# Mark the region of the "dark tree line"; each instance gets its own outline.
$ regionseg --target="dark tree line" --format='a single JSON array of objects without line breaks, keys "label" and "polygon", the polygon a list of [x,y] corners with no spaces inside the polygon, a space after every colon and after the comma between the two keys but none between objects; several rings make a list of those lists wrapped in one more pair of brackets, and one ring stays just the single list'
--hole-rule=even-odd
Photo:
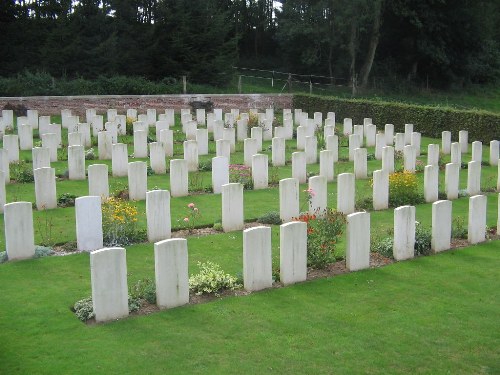
[{"label": "dark tree line", "polygon": [[0,4],[0,75],[7,76],[24,70],[49,72],[53,77],[78,77],[93,78],[103,75],[143,76],[155,80],[168,80],[186,74],[193,83],[223,84],[231,78],[232,66],[280,69],[305,74],[319,74],[357,81],[360,86],[369,85],[373,76],[420,82],[428,80],[441,85],[493,82],[499,77],[500,65],[500,0],[283,0],[279,2],[267,0],[2,0]]}]

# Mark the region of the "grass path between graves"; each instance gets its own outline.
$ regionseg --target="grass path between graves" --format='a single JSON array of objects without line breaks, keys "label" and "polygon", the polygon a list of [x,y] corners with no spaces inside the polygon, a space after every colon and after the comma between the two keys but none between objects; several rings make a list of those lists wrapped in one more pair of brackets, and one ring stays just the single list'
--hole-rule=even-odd
[{"label": "grass path between graves", "polygon": [[[0,312],[0,374],[69,374],[242,373],[249,374],[276,373],[299,374],[362,373],[414,373],[491,374],[500,372],[500,282],[498,276],[500,265],[499,240],[387,266],[238,297],[231,297],[204,304],[187,306],[146,316],[138,316],[103,325],[88,326],[78,321],[69,308],[76,300],[90,293],[89,256],[85,254],[6,263],[0,267],[1,303]],[[152,269],[152,244],[130,247],[127,251],[129,278],[140,272],[145,263]],[[223,242],[207,251],[207,242],[214,238],[204,237],[190,243],[190,255],[199,256],[202,251],[221,252],[223,246],[227,257],[234,257],[232,249]],[[230,235],[221,235],[231,241]]]}]

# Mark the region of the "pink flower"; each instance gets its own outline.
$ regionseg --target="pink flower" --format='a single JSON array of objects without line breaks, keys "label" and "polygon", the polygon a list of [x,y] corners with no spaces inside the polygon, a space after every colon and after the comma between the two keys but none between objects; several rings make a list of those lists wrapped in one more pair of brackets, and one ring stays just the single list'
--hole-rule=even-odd
[{"label": "pink flower", "polygon": [[306,192],[311,196],[315,196],[315,193],[313,189],[311,188],[307,189],[303,191]]},{"label": "pink flower", "polygon": [[193,203],[189,203],[188,206],[188,208],[194,208],[195,206],[195,204]]},{"label": "pink flower", "polygon": [[189,222],[189,218],[187,217],[186,216],[183,220],[185,221],[183,222]]}]

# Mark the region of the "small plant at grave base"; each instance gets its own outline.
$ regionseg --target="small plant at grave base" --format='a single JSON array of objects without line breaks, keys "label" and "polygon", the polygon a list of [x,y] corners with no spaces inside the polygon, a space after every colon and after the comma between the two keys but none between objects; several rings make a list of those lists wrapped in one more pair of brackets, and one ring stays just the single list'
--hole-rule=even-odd
[{"label": "small plant at grave base", "polygon": [[189,203],[187,206],[188,210],[187,214],[183,219],[184,224],[190,233],[195,229],[196,223],[200,218],[201,214],[199,210],[195,205],[194,203]]},{"label": "small plant at grave base", "polygon": [[271,166],[269,169],[269,185],[272,186],[278,186],[279,184],[280,177],[279,173],[280,171],[279,167],[275,166]]},{"label": "small plant at grave base", "polygon": [[54,244],[54,240],[52,237],[52,229],[54,225],[53,222],[53,217],[49,215],[43,206],[43,213],[35,219],[35,221],[38,233],[41,238],[41,245],[46,246],[51,246]]},{"label": "small plant at grave base", "polygon": [[150,165],[148,165],[147,168],[147,176],[151,176],[155,174],[154,170],[152,169]]},{"label": "small plant at grave base", "polygon": [[[247,126],[248,128],[257,127],[258,125],[258,116],[256,113],[250,112],[248,114],[248,119]],[[237,121],[242,119],[242,115],[240,114],[236,119]]]},{"label": "small plant at grave base", "polygon": [[116,183],[111,189],[112,193],[111,194],[112,197],[117,198],[124,200],[128,200],[129,194],[128,187],[125,183],[121,182],[116,182]]},{"label": "small plant at grave base", "polygon": [[457,217],[453,219],[452,224],[451,238],[463,239],[467,239],[468,237],[468,229],[463,218],[461,217]]},{"label": "small plant at grave base", "polygon": [[392,258],[393,256],[393,245],[394,243],[392,235],[391,237],[387,237],[377,240],[374,241],[371,246],[371,251],[374,252],[378,253],[383,256],[388,258]]},{"label": "small plant at grave base", "polygon": [[62,148],[57,149],[57,160],[60,161],[67,161],[68,159],[67,150],[68,149],[64,147]]},{"label": "small plant at grave base", "polygon": [[223,230],[222,223],[220,222],[216,222],[215,224],[214,222],[213,228],[215,231],[222,232]]},{"label": "small plant at grave base", "polygon": [[152,279],[146,278],[137,281],[130,289],[129,293],[132,298],[146,301],[151,304],[156,304],[156,287],[155,283]]},{"label": "small plant at grave base", "polygon": [[39,258],[50,256],[54,254],[55,253],[53,249],[51,247],[43,246],[35,246],[35,252],[34,259]]},{"label": "small plant at grave base", "polygon": [[133,135],[133,125],[134,119],[130,117],[127,117],[126,120],[126,135]]},{"label": "small plant at grave base", "polygon": [[76,195],[68,193],[64,193],[60,195],[57,200],[57,206],[62,208],[69,207],[73,207],[75,204],[75,200],[77,197]]},{"label": "small plant at grave base", "polygon": [[272,267],[272,276],[273,282],[280,282],[280,261],[279,256],[275,256],[274,258],[273,256]]},{"label": "small plant at grave base", "polygon": [[[93,304],[92,297],[90,296],[80,300],[75,303],[72,310],[80,321],[85,322],[95,317],[95,314],[93,308]],[[129,312],[133,312],[139,310],[141,306],[141,300],[130,295],[128,297],[128,306]]]},{"label": "small plant at grave base", "polygon": [[423,197],[419,194],[418,187],[418,183],[416,175],[407,171],[402,172],[398,172],[390,174],[389,179],[389,204],[393,207],[397,207],[405,205],[415,205],[423,202]]},{"label": "small plant at grave base", "polygon": [[96,158],[95,152],[94,148],[91,148],[85,151],[85,160],[95,160]]},{"label": "small plant at grave base", "polygon": [[102,216],[103,236],[104,244],[107,246],[123,246],[138,242],[144,241],[146,237],[145,231],[138,229],[137,220],[138,222],[138,213],[137,208],[127,201],[117,198],[111,197],[102,203]]},{"label": "small plant at grave base", "polygon": [[189,174],[189,182],[188,191],[191,192],[203,192],[204,190],[204,178],[203,174],[199,171],[194,171]]},{"label": "small plant at grave base", "polygon": [[34,176],[32,168],[29,164],[24,161],[15,162],[10,164],[10,169],[12,178],[18,183],[29,183],[34,181]]},{"label": "small plant at grave base", "polygon": [[281,225],[282,221],[280,217],[280,213],[276,211],[270,211],[265,214],[257,219],[257,222],[264,224]]},{"label": "small plant at grave base", "polygon": [[431,254],[431,241],[432,235],[430,229],[421,225],[416,221],[415,234],[415,240],[414,251],[415,255],[427,255]]},{"label": "small plant at grave base", "polygon": [[304,213],[294,220],[298,221],[302,221],[307,223],[307,262],[309,267],[316,269],[321,269],[325,268],[330,264],[336,261],[335,252],[335,248],[338,241],[343,232],[346,220],[343,214],[330,208],[326,208],[322,213],[316,214]]},{"label": "small plant at grave base", "polygon": [[194,275],[189,278],[189,287],[192,292],[197,295],[208,294],[214,294],[218,296],[225,290],[235,290],[240,288],[243,286],[238,282],[238,278],[229,274],[225,274],[218,264],[211,262],[202,263],[198,261],[198,266],[200,270],[199,274]]},{"label": "small plant at grave base", "polygon": [[417,159],[415,165],[415,171],[418,172],[423,172],[425,169],[425,163],[421,160]]},{"label": "small plant at grave base", "polygon": [[230,164],[229,167],[229,183],[241,183],[246,190],[251,190],[253,187],[251,168],[244,165],[238,164]]},{"label": "small plant at grave base", "polygon": [[8,260],[7,252],[6,251],[2,251],[1,253],[0,251],[0,264],[7,262]]},{"label": "small plant at grave base", "polygon": [[198,170],[201,171],[211,171],[212,169],[212,164],[210,160],[204,160],[199,162]]},{"label": "small plant at grave base", "polygon": [[317,129],[315,134],[317,139],[317,149],[320,150],[325,150],[326,148],[326,139],[323,132],[319,129]]},{"label": "small plant at grave base", "polygon": [[376,157],[374,153],[368,153],[367,155],[367,159],[368,161],[375,160],[376,160]]}]

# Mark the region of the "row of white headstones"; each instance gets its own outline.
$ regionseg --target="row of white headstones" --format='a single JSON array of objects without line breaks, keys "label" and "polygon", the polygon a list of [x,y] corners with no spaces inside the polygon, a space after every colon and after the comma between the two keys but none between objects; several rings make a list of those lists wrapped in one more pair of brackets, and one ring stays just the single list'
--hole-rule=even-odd
[{"label": "row of white headstones", "polygon": [[[101,198],[108,194],[107,165],[91,165],[89,169],[89,191],[100,193],[95,196],[79,197],[76,201],[76,220],[78,249],[91,251],[92,296],[97,320],[104,321],[128,315],[125,248],[103,248]],[[180,239],[171,239],[170,192],[165,190],[146,191],[146,162],[128,163],[127,171],[132,198],[145,199],[149,242],[155,242],[155,264],[158,305],[162,308],[175,307],[189,302],[187,263],[187,241]],[[355,178],[366,178],[366,149],[359,148],[364,138],[368,147],[374,125],[368,123],[354,127],[355,134],[349,136],[349,146],[355,165],[355,174],[345,173],[338,176],[337,206],[340,211],[348,214],[346,261],[349,270],[357,270],[369,267],[370,229],[370,214],[366,212],[354,212]],[[259,290],[272,286],[270,227],[257,227],[244,231],[244,285],[247,290]],[[280,180],[280,215],[285,222],[299,215],[299,182],[305,182],[305,172],[308,156],[317,150],[314,133],[318,116],[312,122],[303,115],[297,134],[297,147],[303,134],[305,152],[295,152],[292,157],[293,178]],[[305,223],[292,221],[280,226],[280,277],[284,284],[304,281],[307,273],[307,227]],[[439,145],[429,145],[428,155],[429,164],[424,171],[426,201],[433,202],[432,219],[432,247],[435,252],[450,249],[451,229],[451,201],[437,201],[437,193]],[[23,259],[34,255],[34,235],[31,202],[16,202],[5,205],[5,225],[6,245],[9,259]],[[213,172],[214,190],[222,193],[222,223],[225,231],[243,230],[243,185],[228,183],[229,155],[213,158]],[[327,205],[327,182],[333,180],[333,163],[338,160],[338,142],[334,123],[325,122],[324,131],[328,145],[334,148],[320,152],[321,175],[309,178],[309,188],[315,192],[310,201],[309,212],[321,212]],[[394,216],[394,256],[397,261],[413,257],[415,236],[415,207],[404,206],[396,209]],[[394,148],[386,144],[392,127],[386,124],[385,133],[376,135],[382,145],[382,170],[374,172],[374,205],[378,209],[388,208],[388,174],[394,166]],[[486,219],[486,196],[476,195],[469,199],[469,243],[485,241]],[[447,193],[452,200],[458,196],[458,176],[460,165],[457,155],[467,151],[467,141],[463,149],[465,132],[460,133],[461,142],[452,144],[448,132],[443,132],[443,150],[446,151],[449,138],[452,161],[446,168]],[[35,187],[39,208],[47,208],[55,199],[55,176],[52,167],[35,168]],[[405,156],[405,167],[414,165],[420,138],[419,133],[413,132],[413,125],[407,124],[405,133],[395,134],[396,149],[401,148]],[[473,142],[473,161],[469,162],[468,189],[471,195],[480,191],[480,168],[482,149],[480,143]],[[267,187],[267,155],[256,154],[251,146],[251,163],[254,181],[257,188]],[[171,182],[182,180],[187,192],[188,160],[171,160]],[[498,141],[490,143],[490,160],[498,161]],[[275,153],[284,153],[284,143],[281,151],[279,136],[273,139],[273,162]],[[144,192],[135,197],[133,190],[138,184]],[[245,138],[245,152],[249,144],[258,140]],[[9,161],[8,148],[0,156]],[[244,119],[237,122],[237,128],[243,128]],[[344,130],[349,127],[349,121],[344,121]],[[291,122],[287,111],[284,121]],[[38,152],[33,148],[34,163]],[[186,117],[182,124],[191,122]],[[257,134],[263,128],[254,128]],[[231,143],[228,138],[219,141]],[[166,152],[162,146],[163,160]],[[0,175],[0,181],[7,180]]]},{"label": "row of white headstones", "polygon": [[[358,179],[368,178],[367,149],[359,147],[364,144],[370,146],[375,135],[375,156],[382,160],[382,170],[373,172],[374,186],[374,209],[385,209],[388,204],[388,174],[394,172],[394,152],[402,149],[404,157],[404,170],[415,172],[416,159],[420,154],[420,133],[414,132],[412,124],[405,124],[405,133],[397,133],[393,137],[393,125],[386,123],[384,132],[377,134],[375,125],[365,118],[365,125],[354,125],[354,134],[349,134],[349,159],[354,161],[354,176]],[[220,193],[222,185],[229,182],[229,160],[235,149],[235,128],[225,128],[221,120],[208,120],[208,128],[197,128],[197,121],[192,121],[190,113],[183,111],[186,135],[189,139],[188,127],[192,124],[196,140],[184,140],[184,159],[170,159],[170,191],[173,197],[188,195],[189,172],[198,170],[198,155],[208,153],[208,131],[214,132],[217,158],[212,158],[212,185],[214,193]],[[299,183],[305,183],[307,178],[307,164],[316,163],[318,158],[316,131],[324,125],[323,131],[327,149],[319,152],[320,174],[329,182],[334,181],[334,163],[338,161],[339,141],[335,131],[335,113],[330,111],[324,124],[317,122],[319,115],[315,113],[315,119],[308,119],[307,114],[296,111],[295,122],[302,123],[297,128],[297,150],[305,150],[292,153],[292,177],[298,179]],[[130,200],[145,200],[147,188],[147,164],[143,162],[128,162],[127,145],[120,143],[107,131],[96,131],[99,142],[99,158],[112,159],[112,176],[128,176]],[[268,188],[268,156],[262,153],[263,129],[267,132],[266,122],[273,111],[258,114],[264,126],[251,128],[252,137],[248,139],[247,114],[238,114],[242,119],[237,121],[238,139],[244,140],[244,164],[252,168],[253,189]],[[54,139],[47,147],[36,147],[32,149],[37,209],[50,209],[57,207],[56,196],[55,169],[50,168],[51,162],[57,160],[58,141]],[[456,199],[458,195],[462,153],[468,152],[468,133],[462,130],[459,134],[459,142],[451,143],[451,132],[443,132],[442,153],[451,153],[451,163],[446,165],[445,190],[448,199]],[[151,168],[158,174],[166,173],[166,156],[173,156],[173,132],[170,128],[173,119],[155,121],[158,142],[149,143]],[[82,145],[83,132],[69,132],[68,162],[69,178],[77,180],[86,178],[84,145]],[[424,193],[426,201],[430,203],[437,200],[440,146],[432,143],[428,148],[427,165],[424,172]],[[275,136],[283,129],[284,137],[272,137],[272,165],[277,166],[285,165],[286,140],[293,137],[293,122],[291,111],[284,111],[285,127],[274,127]],[[467,191],[470,196],[481,192],[481,175],[482,143],[476,140],[472,145],[472,160],[468,165],[468,176]],[[10,163],[19,160],[19,144],[17,135],[4,135],[3,140],[4,148],[0,150],[0,170],[5,175],[0,181],[10,182]],[[108,167],[103,164],[95,164],[88,167],[89,185],[89,195],[97,195],[107,198],[109,194]],[[142,122],[135,122],[134,127],[145,128],[134,132],[134,152],[137,156],[137,148],[144,149],[147,158],[147,134],[149,125]],[[490,144],[490,165],[498,165],[499,151],[499,140],[492,140]],[[346,189],[353,191],[348,174],[339,176],[339,185],[345,180],[348,185]],[[0,208],[5,202],[5,187],[0,184]],[[222,136],[229,134],[225,139],[216,139],[215,131],[218,125],[222,128]],[[348,133],[353,124],[349,119],[344,119],[344,132]],[[26,127],[31,128],[31,124],[22,124],[18,117],[19,128]],[[52,133],[42,134],[42,140],[46,136],[54,138]],[[349,203],[346,213],[353,212]],[[167,110],[169,119],[174,110]],[[70,116],[66,113],[63,119],[78,116]],[[500,190],[500,173],[497,184]]]}]

